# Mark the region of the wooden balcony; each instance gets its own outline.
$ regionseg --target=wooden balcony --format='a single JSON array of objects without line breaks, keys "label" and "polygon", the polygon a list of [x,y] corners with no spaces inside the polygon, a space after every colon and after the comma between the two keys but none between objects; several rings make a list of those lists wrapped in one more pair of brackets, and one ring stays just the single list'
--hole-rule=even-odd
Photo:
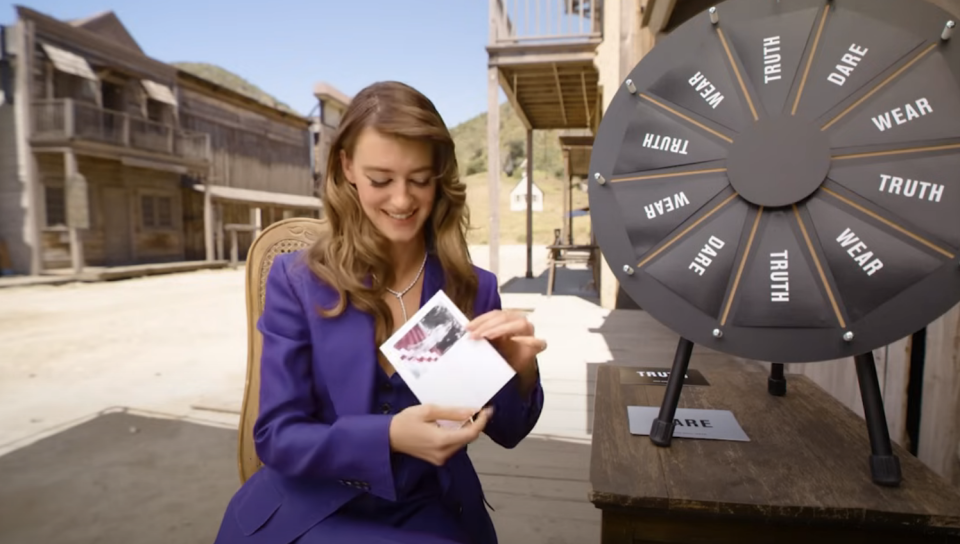
[{"label": "wooden balcony", "polygon": [[602,42],[602,0],[490,0],[490,42],[487,48],[490,67],[497,67],[501,87],[528,129],[594,128],[601,111],[598,89],[598,70],[594,63],[597,46]]},{"label": "wooden balcony", "polygon": [[34,147],[58,147],[63,146],[84,147],[101,155],[116,156],[132,155],[147,159],[158,159],[202,168],[209,164],[211,155],[209,134],[181,130],[175,127],[69,99],[35,101],[32,105],[33,128],[31,142]]}]

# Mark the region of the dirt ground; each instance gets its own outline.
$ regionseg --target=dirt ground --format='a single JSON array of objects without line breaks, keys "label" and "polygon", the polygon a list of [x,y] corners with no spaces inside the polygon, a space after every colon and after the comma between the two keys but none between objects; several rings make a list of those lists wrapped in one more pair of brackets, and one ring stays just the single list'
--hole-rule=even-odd
[{"label": "dirt ground", "polygon": [[[238,408],[243,387],[246,361],[246,332],[243,270],[239,269],[196,272],[101,283],[0,288],[0,456],[114,407],[127,407],[177,418],[189,417],[229,427],[236,425],[236,415],[194,407],[229,410]],[[501,253],[501,283],[525,273],[526,253],[524,246],[504,246]],[[488,247],[476,246],[471,251],[478,266],[487,267]],[[538,275],[544,268],[545,249],[534,247],[534,270]]]}]

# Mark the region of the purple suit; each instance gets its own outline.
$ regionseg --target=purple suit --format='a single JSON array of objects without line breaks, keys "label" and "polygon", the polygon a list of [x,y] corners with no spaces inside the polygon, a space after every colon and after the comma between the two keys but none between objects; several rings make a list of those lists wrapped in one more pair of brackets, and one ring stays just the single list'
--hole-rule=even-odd
[{"label": "purple suit", "polygon": [[[257,327],[263,335],[259,416],[254,431],[258,455],[265,465],[236,492],[227,509],[215,544],[288,544],[292,542],[415,542],[424,544],[457,541],[439,528],[454,525],[478,544],[497,543],[496,533],[486,509],[481,484],[464,447],[441,467],[426,467],[418,459],[390,452],[388,431],[392,416],[373,404],[377,397],[375,383],[390,388],[377,361],[373,317],[351,306],[338,318],[325,319],[317,314],[317,306],[330,307],[336,302],[336,292],[313,275],[299,253],[278,255],[267,279],[265,308]],[[528,398],[521,398],[514,378],[491,401],[495,411],[484,432],[502,447],[513,448],[532,430],[542,409],[543,394],[539,380]],[[408,518],[407,514],[384,520],[385,525],[353,521],[343,512],[366,500],[386,507],[406,505],[407,496],[398,496],[399,482],[411,480],[410,470],[429,476],[437,490],[429,505],[419,509],[411,526],[396,520]],[[475,267],[479,277],[475,316],[501,307],[495,275]],[[425,267],[421,305],[444,286],[443,269],[433,255]],[[435,539],[413,532],[425,528],[438,534]]]}]

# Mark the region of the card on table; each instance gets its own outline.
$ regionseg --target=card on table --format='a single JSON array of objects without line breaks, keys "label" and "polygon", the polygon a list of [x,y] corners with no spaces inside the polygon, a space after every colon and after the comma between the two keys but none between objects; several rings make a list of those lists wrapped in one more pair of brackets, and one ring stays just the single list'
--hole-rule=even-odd
[{"label": "card on table", "polygon": [[[473,340],[467,334],[466,325],[469,321],[445,293],[441,290],[383,344],[380,349],[422,404],[432,404],[440,406],[473,408],[479,411],[516,373],[487,339]],[[439,422],[444,426],[460,427],[464,422]]]}]

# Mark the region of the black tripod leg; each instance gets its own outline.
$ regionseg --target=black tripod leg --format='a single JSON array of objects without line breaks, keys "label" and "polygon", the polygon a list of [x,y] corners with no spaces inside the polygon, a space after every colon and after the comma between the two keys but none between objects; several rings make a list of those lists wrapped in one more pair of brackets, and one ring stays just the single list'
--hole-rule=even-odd
[{"label": "black tripod leg", "polygon": [[899,460],[893,453],[887,425],[879,383],[873,353],[869,352],[855,357],[855,362],[869,436],[871,450],[870,463],[871,475],[875,484],[893,487],[899,486],[901,479],[901,470]]},{"label": "black tripod leg", "polygon": [[656,445],[666,447],[670,445],[673,435],[675,414],[692,353],[693,343],[685,338],[681,337],[676,351],[675,358],[667,384],[665,394],[660,410],[658,418],[653,421],[650,434],[651,441]]},{"label": "black tripod leg", "polygon": [[784,365],[781,363],[773,363],[770,370],[770,374],[768,378],[768,393],[775,396],[785,396],[787,389],[787,385],[784,373]]}]

